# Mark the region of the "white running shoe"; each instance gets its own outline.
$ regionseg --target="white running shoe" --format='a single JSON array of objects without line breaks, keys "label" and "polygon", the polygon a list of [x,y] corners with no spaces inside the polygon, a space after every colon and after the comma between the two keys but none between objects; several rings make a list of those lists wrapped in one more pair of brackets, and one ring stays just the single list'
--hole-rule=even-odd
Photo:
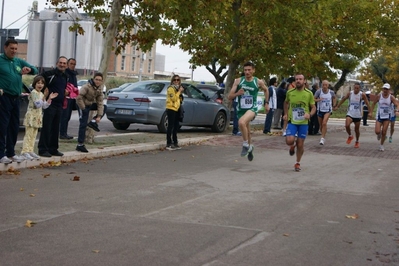
[{"label": "white running shoe", "polygon": [[34,158],[27,152],[20,155],[22,156],[27,160],[34,160]]},{"label": "white running shoe", "polygon": [[8,164],[12,163],[12,159],[11,161],[7,156],[4,156],[4,157],[0,159],[0,163]]},{"label": "white running shoe", "polygon": [[283,132],[282,136],[285,137],[286,137],[286,131],[283,131]]},{"label": "white running shoe", "polygon": [[31,152],[29,153],[32,158],[33,156],[33,159],[40,160],[40,156],[39,156],[35,153],[33,152]]},{"label": "white running shoe", "polygon": [[322,137],[320,140],[320,145],[324,145],[325,141],[324,137],[323,139]]},{"label": "white running shoe", "polygon": [[384,151],[384,146],[382,145],[380,145],[379,151]]},{"label": "white running shoe", "polygon": [[14,155],[11,159],[13,162],[21,163],[21,162],[25,161],[25,157],[23,156]]}]

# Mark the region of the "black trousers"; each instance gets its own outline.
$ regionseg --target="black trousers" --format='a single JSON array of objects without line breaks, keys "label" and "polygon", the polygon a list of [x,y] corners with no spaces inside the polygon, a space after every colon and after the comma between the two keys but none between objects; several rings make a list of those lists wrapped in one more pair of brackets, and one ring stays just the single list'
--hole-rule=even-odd
[{"label": "black trousers", "polygon": [[179,128],[179,113],[176,111],[172,111],[174,110],[167,109],[166,112],[167,112],[168,120],[167,134],[166,138],[167,142],[167,146],[173,144],[178,144],[177,136],[177,132]]},{"label": "black trousers", "polygon": [[308,134],[310,135],[314,135],[318,133],[319,131],[319,127],[320,129],[319,125],[318,118],[317,114],[316,114],[312,116],[309,121]]},{"label": "black trousers", "polygon": [[43,110],[43,124],[40,134],[38,146],[39,155],[43,153],[48,152],[52,154],[57,152],[59,147],[59,136],[60,122],[62,111],[62,106],[56,106],[50,105],[48,108]]}]

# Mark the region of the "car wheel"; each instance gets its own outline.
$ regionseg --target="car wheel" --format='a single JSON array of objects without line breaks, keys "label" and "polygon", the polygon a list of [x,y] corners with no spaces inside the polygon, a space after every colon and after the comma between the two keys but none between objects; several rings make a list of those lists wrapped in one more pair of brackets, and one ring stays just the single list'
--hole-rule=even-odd
[{"label": "car wheel", "polygon": [[157,125],[158,131],[162,133],[166,133],[167,131],[168,123],[168,119],[166,111],[162,116],[160,123]]},{"label": "car wheel", "polygon": [[220,133],[225,131],[227,123],[226,119],[226,114],[223,112],[219,111],[216,116],[215,119],[215,120],[212,126],[212,131],[217,132],[215,133]]},{"label": "car wheel", "polygon": [[130,123],[122,123],[112,122],[115,129],[120,130],[126,130],[128,127],[129,129]]}]

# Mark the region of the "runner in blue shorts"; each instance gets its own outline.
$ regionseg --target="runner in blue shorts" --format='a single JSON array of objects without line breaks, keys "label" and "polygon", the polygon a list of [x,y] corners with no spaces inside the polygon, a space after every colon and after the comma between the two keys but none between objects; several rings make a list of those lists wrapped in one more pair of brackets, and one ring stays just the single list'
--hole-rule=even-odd
[{"label": "runner in blue shorts", "polygon": [[[311,116],[315,114],[316,110],[313,93],[305,87],[305,77],[301,74],[297,74],[295,77],[295,82],[296,88],[288,91],[284,105],[284,120],[288,121],[286,133],[286,142],[290,147],[289,153],[292,157],[295,153],[296,148],[296,163],[294,166],[294,171],[301,171],[300,163],[304,150],[304,143],[308,130],[308,122]],[[296,133],[298,137],[294,137]]]}]

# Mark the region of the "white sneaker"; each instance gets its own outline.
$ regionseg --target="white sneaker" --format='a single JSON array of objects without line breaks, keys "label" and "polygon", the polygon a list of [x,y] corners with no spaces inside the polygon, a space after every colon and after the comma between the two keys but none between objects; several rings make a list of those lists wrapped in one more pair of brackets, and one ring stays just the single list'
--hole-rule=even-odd
[{"label": "white sneaker", "polygon": [[29,153],[32,158],[33,156],[33,159],[40,160],[40,156],[39,156],[33,152],[31,152]]},{"label": "white sneaker", "polygon": [[382,145],[380,145],[379,151],[384,151],[384,146]]},{"label": "white sneaker", "polygon": [[323,139],[322,137],[320,140],[320,145],[324,145],[325,141],[324,137]]},{"label": "white sneaker", "polygon": [[283,131],[283,132],[282,136],[285,137],[286,137],[286,131]]},{"label": "white sneaker", "polygon": [[7,156],[4,156],[4,157],[0,159],[0,163],[8,164],[12,163],[12,159],[11,161]]},{"label": "white sneaker", "polygon": [[34,158],[27,152],[20,155],[22,156],[27,160],[33,160]]},{"label": "white sneaker", "polygon": [[14,162],[20,163],[24,161],[25,161],[25,157],[16,155],[15,155],[10,159]]}]

